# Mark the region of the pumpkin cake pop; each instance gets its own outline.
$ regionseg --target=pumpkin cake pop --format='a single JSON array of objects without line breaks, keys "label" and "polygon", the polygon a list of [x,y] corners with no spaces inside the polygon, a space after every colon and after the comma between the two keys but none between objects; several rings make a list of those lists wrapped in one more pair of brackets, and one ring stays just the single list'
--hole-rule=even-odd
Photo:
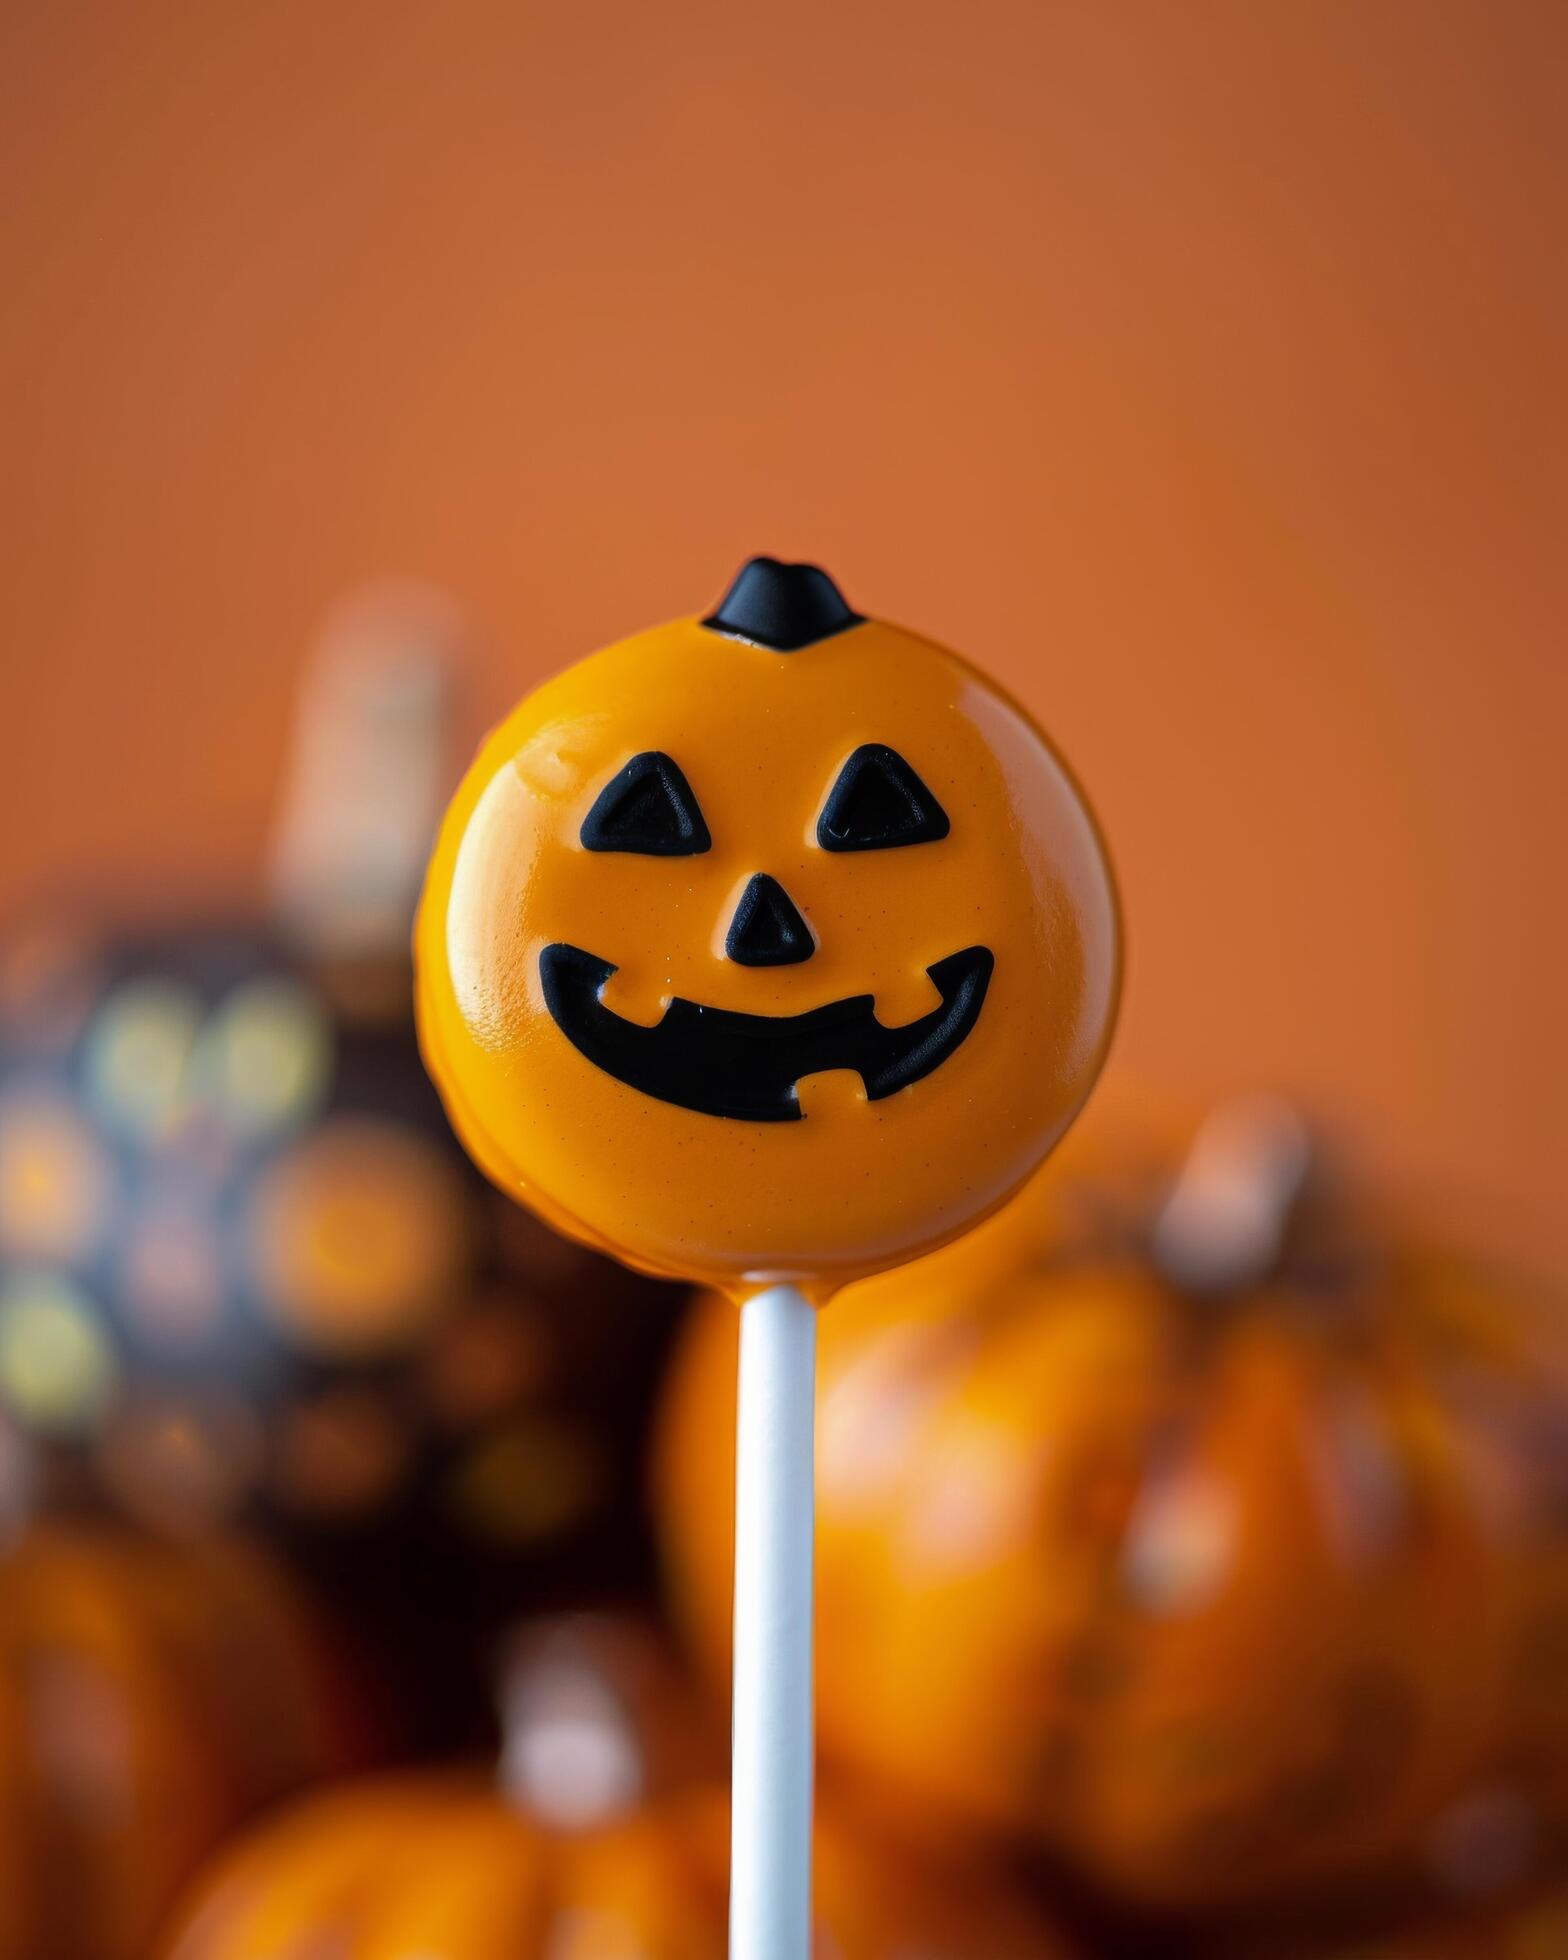
[{"label": "pumpkin cake pop", "polygon": [[744,1300],[738,1394],[731,1922],[734,1960],[804,1960],[810,1940],[814,1306],[848,1279],[897,1264],[958,1234],[1006,1201],[1058,1138],[1089,1091],[1108,1043],[1120,975],[1114,890],[1092,818],[1061,760],[1019,707],[952,653],[852,610],[823,571],[752,559],[715,612],[643,632],[586,660],[526,699],[483,748],[442,825],[415,931],[421,1042],[459,1133],[492,1179],[568,1231],[653,1272],[704,1280]]},{"label": "pumpkin cake pop", "polygon": [[1108,1045],[1120,977],[1115,895],[1095,824],[1065,764],[1022,709],[959,657],[910,632],[855,613],[820,569],[752,559],[715,612],[639,633],[580,663],[527,698],[486,742],[448,812],[430,868],[416,933],[424,1052],[464,1141],[493,1180],[568,1231],[643,1268],[743,1292],[787,1280],[819,1299],[850,1278],[897,1264],[961,1232],[1008,1198],[1057,1140],[1088,1093]]}]

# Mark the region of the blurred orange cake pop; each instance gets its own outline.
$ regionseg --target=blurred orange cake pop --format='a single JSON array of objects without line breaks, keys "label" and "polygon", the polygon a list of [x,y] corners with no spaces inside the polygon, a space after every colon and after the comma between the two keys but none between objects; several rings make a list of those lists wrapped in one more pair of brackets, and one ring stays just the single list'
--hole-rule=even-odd
[{"label": "blurred orange cake pop", "polygon": [[651,1271],[702,1279],[739,1293],[786,1280],[820,1298],[847,1279],[901,1262],[967,1229],[1019,1186],[1064,1130],[1094,1082],[1111,1033],[1120,973],[1115,895],[1094,821],[1063,761],[1021,708],[960,658],[909,632],[855,613],[820,569],[756,558],[715,611],[639,633],[580,663],[527,698],[486,742],[446,817],[426,885],[416,936],[422,1043],[460,1134],[491,1177],[569,1231]]}]

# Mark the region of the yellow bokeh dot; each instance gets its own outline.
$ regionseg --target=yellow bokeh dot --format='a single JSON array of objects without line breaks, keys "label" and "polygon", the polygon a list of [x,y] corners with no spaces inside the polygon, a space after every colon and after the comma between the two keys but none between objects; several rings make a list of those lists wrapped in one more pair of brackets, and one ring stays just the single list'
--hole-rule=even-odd
[{"label": "yellow bokeh dot", "polygon": [[198,1064],[202,1092],[231,1131],[245,1138],[258,1138],[303,1123],[322,1105],[332,1065],[331,1031],[319,1002],[300,983],[286,978],[268,977],[249,982],[228,998],[202,1036]]},{"label": "yellow bokeh dot", "polygon": [[99,1241],[105,1222],[112,1176],[104,1150],[75,1109],[57,1096],[9,1098],[0,1105],[0,1253],[16,1261],[75,1261],[87,1256]]},{"label": "yellow bokeh dot", "polygon": [[189,1066],[202,1014],[200,999],[191,989],[166,980],[135,981],[116,990],[100,1007],[87,1040],[85,1063],[87,1091],[105,1123],[142,1141],[158,1141],[173,1133],[189,1096]]},{"label": "yellow bokeh dot", "polygon": [[24,1426],[50,1434],[80,1434],[91,1430],[114,1393],[117,1369],[109,1339],[92,1300],[75,1282],[60,1274],[41,1273],[11,1277],[0,1290],[0,1395]]},{"label": "yellow bokeh dot", "polygon": [[250,1216],[250,1247],[254,1276],[271,1317],[298,1345],[320,1354],[360,1357],[406,1347],[460,1302],[466,1287],[471,1225],[465,1189],[446,1154],[419,1133],[389,1123],[346,1117],[330,1122],[298,1144],[271,1168],[257,1189]]}]

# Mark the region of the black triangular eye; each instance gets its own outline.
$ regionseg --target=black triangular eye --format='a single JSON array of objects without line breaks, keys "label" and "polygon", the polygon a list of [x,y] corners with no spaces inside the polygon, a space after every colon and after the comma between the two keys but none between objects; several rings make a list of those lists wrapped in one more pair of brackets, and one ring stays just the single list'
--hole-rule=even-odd
[{"label": "black triangular eye", "polygon": [[817,841],[826,851],[845,852],[899,847],[941,840],[949,834],[949,819],[937,799],[909,764],[885,744],[867,744],[856,749],[842,768],[818,820]]},{"label": "black triangular eye", "polygon": [[623,852],[659,856],[699,855],[711,849],[710,833],[684,774],[668,755],[653,750],[635,756],[603,789],[583,822],[579,838],[585,849],[601,852]]}]

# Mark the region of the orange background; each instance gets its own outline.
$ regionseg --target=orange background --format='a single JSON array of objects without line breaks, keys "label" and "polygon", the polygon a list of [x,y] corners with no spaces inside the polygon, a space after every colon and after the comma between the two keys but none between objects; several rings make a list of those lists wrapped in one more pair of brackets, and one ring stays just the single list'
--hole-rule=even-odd
[{"label": "orange background", "polygon": [[293,682],[316,621],[346,583],[393,570],[446,584],[482,633],[474,724],[568,657],[651,620],[703,605],[751,550],[821,558],[860,606],[917,625],[991,665],[1041,712],[1091,785],[1117,852],[1133,939],[1120,1069],[1180,1089],[1277,1082],[1345,1112],[1389,1170],[1446,1192],[1487,1236],[1547,1260],[1564,1256],[1563,626],[1568,8],[1380,0],[734,7],[258,4],[50,7],[34,2],[0,17],[0,509],[5,601],[3,906],[71,890],[222,900],[255,891]]}]

